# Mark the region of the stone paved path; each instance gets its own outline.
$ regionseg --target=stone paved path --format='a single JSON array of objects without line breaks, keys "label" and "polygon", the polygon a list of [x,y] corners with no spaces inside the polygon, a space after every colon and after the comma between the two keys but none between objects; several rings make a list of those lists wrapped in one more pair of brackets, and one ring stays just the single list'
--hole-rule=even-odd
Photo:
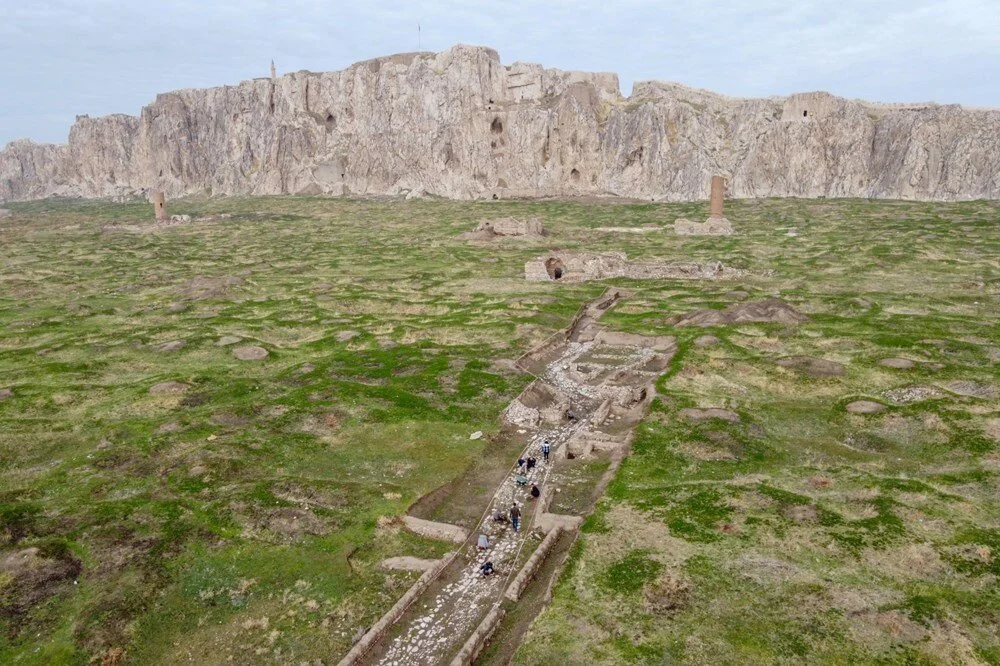
[{"label": "stone paved path", "polygon": [[[511,474],[495,493],[488,512],[474,536],[472,545],[466,546],[468,562],[457,579],[444,586],[433,600],[416,602],[423,604],[418,615],[403,632],[392,641],[378,664],[395,666],[432,664],[442,661],[462,644],[472,630],[500,599],[507,584],[516,574],[517,556],[529,532],[534,507],[528,493],[530,486],[518,487]],[[547,437],[554,450],[585,424],[578,423],[551,430],[541,431],[533,437],[527,455],[534,455],[540,462],[526,476],[544,489],[552,467],[542,462],[541,443]],[[516,500],[522,511],[520,530],[516,533],[511,526],[495,523],[491,516],[497,511],[506,512]],[[476,552],[475,537],[484,532],[490,539],[490,549],[481,553]],[[492,561],[498,572],[485,579],[478,569],[487,560]]]},{"label": "stone paved path", "polygon": [[[365,662],[389,666],[419,666],[444,662],[458,650],[478,624],[501,599],[508,583],[516,576],[518,566],[527,558],[519,558],[529,536],[535,511],[534,501],[529,496],[530,482],[536,482],[542,490],[557,483],[554,467],[557,451],[576,435],[598,438],[609,436],[598,431],[602,424],[590,422],[599,404],[608,399],[619,404],[629,404],[633,391],[649,384],[660,373],[643,368],[656,353],[643,346],[618,345],[579,341],[577,330],[594,324],[609,305],[590,305],[556,359],[547,364],[539,378],[570,399],[579,421],[533,431],[523,457],[534,456],[539,460],[538,466],[527,474],[529,486],[516,486],[513,470],[496,491],[486,512],[459,556],[461,570],[443,577],[438,586],[418,599],[397,626],[392,639]],[[522,509],[521,529],[516,533],[510,525],[493,521],[492,516],[498,511],[507,513],[515,500]],[[553,454],[552,464],[542,463],[541,443],[549,439]],[[478,567],[487,560],[492,561],[498,573],[486,579],[481,574]],[[490,548],[485,552],[476,552],[476,539],[480,533],[489,536]]]}]

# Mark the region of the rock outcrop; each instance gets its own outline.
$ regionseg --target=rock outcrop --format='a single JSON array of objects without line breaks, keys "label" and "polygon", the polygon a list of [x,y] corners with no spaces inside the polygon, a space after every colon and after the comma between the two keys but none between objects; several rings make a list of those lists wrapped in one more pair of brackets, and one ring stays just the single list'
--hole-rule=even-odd
[{"label": "rock outcrop", "polygon": [[615,74],[567,72],[524,63],[502,66],[496,50],[460,45],[442,53],[410,53],[365,61],[335,73],[300,72],[216,88],[180,90],[161,94],[137,116],[78,117],[66,145],[40,145],[23,139],[10,143],[0,154],[0,200],[23,200],[49,196],[130,197],[161,189],[169,198],[194,193],[231,194],[436,195],[459,199],[587,195],[609,195],[661,200],[703,199],[711,174],[726,173],[730,196],[870,197],[947,200],[1000,197],[1000,110],[976,110],[953,105],[885,105],[842,99],[823,93],[803,93],[786,98],[738,99],[670,83],[639,82],[628,99],[620,95]]}]

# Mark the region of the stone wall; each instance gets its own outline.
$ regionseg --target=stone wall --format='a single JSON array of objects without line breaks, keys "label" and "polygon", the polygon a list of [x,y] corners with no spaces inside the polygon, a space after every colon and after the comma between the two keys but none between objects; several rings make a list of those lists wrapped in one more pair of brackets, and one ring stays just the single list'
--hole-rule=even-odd
[{"label": "stone wall", "polygon": [[430,585],[455,558],[455,553],[451,556],[440,560],[438,564],[426,571],[396,603],[393,607],[374,624],[339,662],[337,666],[353,666],[358,663],[375,642],[380,639],[391,626]]}]

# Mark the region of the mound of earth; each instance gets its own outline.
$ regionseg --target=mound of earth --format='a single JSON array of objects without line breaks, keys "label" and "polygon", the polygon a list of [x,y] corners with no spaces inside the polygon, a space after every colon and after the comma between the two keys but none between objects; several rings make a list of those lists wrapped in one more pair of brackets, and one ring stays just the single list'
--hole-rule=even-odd
[{"label": "mound of earth", "polygon": [[689,421],[696,423],[711,419],[720,419],[732,423],[737,423],[741,420],[739,415],[729,410],[718,408],[699,409],[695,408],[686,408],[679,411],[679,416]]},{"label": "mound of earth", "polygon": [[963,396],[981,398],[994,398],[1000,395],[1000,391],[994,386],[979,383],[967,380],[956,380],[942,383],[941,382],[940,386],[952,393]]},{"label": "mound of earth", "polygon": [[713,346],[720,343],[720,339],[715,336],[711,335],[704,335],[699,337],[694,340],[694,345],[697,347],[708,347]]},{"label": "mound of earth", "polygon": [[0,551],[0,581],[3,581],[0,596],[0,615],[4,616],[11,633],[16,636],[31,611],[36,609],[44,600],[58,592],[60,588],[79,575],[82,569],[81,563],[69,555],[58,558],[46,557],[36,546],[17,550]]},{"label": "mound of earth", "polygon": [[336,527],[331,520],[323,520],[307,508],[287,507],[281,507],[254,513],[252,517],[248,517],[248,526],[253,530],[265,530],[282,542],[290,543],[299,541],[306,536],[321,536],[327,534]]},{"label": "mound of earth", "polygon": [[513,218],[499,218],[481,221],[472,232],[466,232],[459,235],[459,239],[470,240],[480,240],[487,241],[502,237],[541,237],[547,235],[539,218],[532,217],[527,219]]},{"label": "mound of earth", "polygon": [[188,385],[180,382],[172,381],[165,382],[161,382],[154,385],[148,390],[151,395],[173,394],[182,393],[186,391],[189,387]]},{"label": "mound of earth", "polygon": [[242,285],[244,280],[235,276],[212,277],[202,276],[197,276],[186,283],[177,290],[180,295],[193,300],[202,300],[222,297],[227,294],[234,288]]},{"label": "mound of earth", "polygon": [[704,223],[700,223],[684,218],[677,219],[674,223],[674,230],[677,235],[731,235],[735,232],[728,219],[720,217],[710,217]]},{"label": "mound of earth", "polygon": [[909,369],[915,366],[915,362],[909,359],[899,358],[887,358],[879,361],[879,365],[890,368],[901,369]]},{"label": "mound of earth", "polygon": [[808,317],[780,299],[770,298],[764,300],[732,305],[722,310],[703,309],[684,315],[679,315],[669,318],[667,322],[678,327],[689,326],[706,327],[746,323],[760,323],[771,322],[791,325],[808,321]]},{"label": "mound of earth", "polygon": [[845,373],[844,366],[838,363],[824,359],[807,356],[792,356],[777,360],[776,364],[782,367],[793,369],[807,375],[815,377],[834,376],[839,376]]},{"label": "mound of earth", "polygon": [[13,391],[8,388],[0,389],[0,401],[5,400],[13,396]]},{"label": "mound of earth", "polygon": [[234,348],[233,353],[237,359],[245,361],[253,361],[262,360],[268,356],[268,351],[262,347],[251,345],[246,345]]},{"label": "mound of earth", "polygon": [[181,340],[174,340],[156,346],[155,349],[161,352],[174,352],[178,351],[184,347],[185,342]]},{"label": "mound of earth", "polygon": [[845,407],[846,411],[857,414],[873,414],[885,411],[886,407],[879,403],[867,400],[858,400],[847,404]]},{"label": "mound of earth", "polygon": [[389,558],[382,560],[379,564],[380,568],[390,570],[418,571],[423,572],[431,569],[439,563],[439,560],[427,559],[423,559],[410,556],[398,556]]},{"label": "mound of earth", "polygon": [[240,342],[242,338],[235,336],[228,335],[222,337],[216,342],[216,346],[222,347],[231,345]]}]

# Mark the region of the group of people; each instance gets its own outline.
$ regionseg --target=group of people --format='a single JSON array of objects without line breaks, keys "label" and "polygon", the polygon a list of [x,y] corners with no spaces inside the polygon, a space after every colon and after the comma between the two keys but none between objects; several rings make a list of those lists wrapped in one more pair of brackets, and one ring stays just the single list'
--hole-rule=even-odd
[{"label": "group of people", "polygon": [[[497,523],[510,523],[515,532],[519,531],[521,516],[521,510],[516,501],[513,501],[508,511],[498,511],[493,514],[492,520]],[[536,467],[538,462],[535,457],[531,456],[525,458],[519,458],[517,462],[518,472],[515,476],[515,481],[520,485],[527,485],[528,481],[526,477],[527,473]],[[480,565],[479,570],[485,578],[496,572],[492,561],[488,560]],[[551,451],[551,444],[546,438],[540,447],[544,463],[548,463]],[[477,541],[477,550],[484,551],[489,550],[489,537],[485,534],[480,534]],[[530,486],[529,495],[532,499],[538,499],[542,493],[536,483],[532,482]]]}]

